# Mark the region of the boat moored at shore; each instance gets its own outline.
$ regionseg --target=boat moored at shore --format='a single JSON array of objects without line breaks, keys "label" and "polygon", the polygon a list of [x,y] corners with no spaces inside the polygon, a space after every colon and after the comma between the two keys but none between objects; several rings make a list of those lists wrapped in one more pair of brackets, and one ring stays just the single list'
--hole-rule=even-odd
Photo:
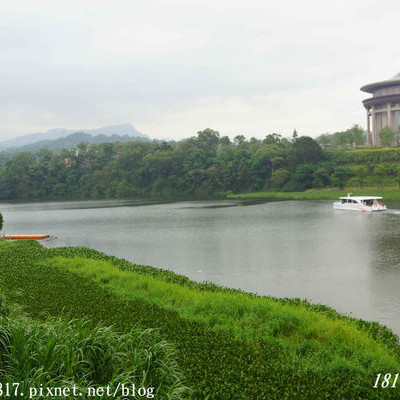
[{"label": "boat moored at shore", "polygon": [[340,202],[335,202],[333,205],[334,209],[343,210],[357,211],[366,212],[383,211],[387,210],[387,206],[382,202],[382,197],[376,196],[353,196],[349,193],[347,197],[340,197]]}]

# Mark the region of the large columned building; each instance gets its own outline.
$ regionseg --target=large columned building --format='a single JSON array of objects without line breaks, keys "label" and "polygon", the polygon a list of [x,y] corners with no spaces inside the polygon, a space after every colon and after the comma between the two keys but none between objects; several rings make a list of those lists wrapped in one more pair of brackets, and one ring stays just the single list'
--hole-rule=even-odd
[{"label": "large columned building", "polygon": [[400,109],[400,73],[395,76],[387,80],[366,85],[361,88],[362,91],[372,94],[372,97],[363,101],[363,104],[367,112],[367,145],[371,146],[379,145],[379,133],[384,127],[388,126],[395,131],[399,130],[400,123],[399,119]]}]

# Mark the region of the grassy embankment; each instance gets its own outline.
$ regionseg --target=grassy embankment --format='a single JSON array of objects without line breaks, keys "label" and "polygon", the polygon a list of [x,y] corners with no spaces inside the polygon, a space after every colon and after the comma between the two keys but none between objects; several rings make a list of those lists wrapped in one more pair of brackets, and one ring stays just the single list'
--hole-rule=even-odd
[{"label": "grassy embankment", "polygon": [[[1,286],[10,302],[23,306],[25,320],[34,325],[47,349],[54,342],[45,332],[60,324],[60,331],[68,331],[66,336],[75,335],[75,331],[85,330],[82,326],[113,326],[109,348],[119,348],[118,353],[125,354],[127,344],[129,349],[139,346],[138,354],[146,353],[148,347],[171,343],[177,352],[166,350],[153,360],[156,366],[163,365],[166,376],[163,389],[156,398],[167,398],[167,390],[183,391],[180,372],[194,399],[256,399],[362,398],[367,399],[398,398],[397,390],[372,388],[378,373],[396,373],[400,360],[399,339],[383,326],[343,316],[326,307],[294,299],[279,299],[256,296],[206,283],[196,283],[172,272],[137,265],[84,248],[63,248],[47,250],[35,243],[0,243],[0,260]],[[112,376],[112,382],[117,382],[124,370],[133,371],[130,379],[138,383],[137,368],[129,366],[129,355]],[[156,328],[160,336],[151,338],[144,347],[136,343],[135,338],[144,328]],[[33,378],[22,369],[11,377],[28,383]],[[86,323],[56,322],[60,312],[65,318],[88,319]],[[46,364],[43,368],[49,378],[59,376],[46,363],[44,357],[34,357]],[[119,336],[133,334],[133,339],[124,339],[122,345],[117,345]],[[68,370],[59,374],[66,381],[71,380]],[[161,385],[159,378],[150,378],[154,386]],[[0,318],[0,332],[4,332],[4,320]],[[58,362],[67,357],[66,353],[59,353]],[[0,382],[5,380],[3,368],[0,374]],[[68,343],[68,339],[61,335],[60,342]],[[31,352],[25,352],[25,359],[29,361]],[[80,383],[83,387],[90,379],[85,375],[87,380]],[[9,361],[17,356],[11,351]],[[33,342],[32,351],[40,345]],[[101,383],[111,380],[103,377]],[[109,365],[102,360],[99,365]]]},{"label": "grassy embankment", "polygon": [[381,189],[376,187],[372,187],[367,189],[365,188],[361,190],[358,188],[351,187],[340,190],[338,189],[312,189],[301,192],[255,192],[235,194],[229,194],[225,197],[232,199],[256,199],[299,200],[317,200],[330,199],[335,200],[350,193],[355,196],[369,196],[374,195],[383,197],[384,201],[400,201],[400,191],[397,189]]}]

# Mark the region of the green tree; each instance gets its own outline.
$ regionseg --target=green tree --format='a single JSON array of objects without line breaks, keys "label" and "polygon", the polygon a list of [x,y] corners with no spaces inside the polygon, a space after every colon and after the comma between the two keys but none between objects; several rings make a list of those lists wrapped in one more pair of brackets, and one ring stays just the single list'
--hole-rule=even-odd
[{"label": "green tree", "polygon": [[211,129],[207,128],[207,129],[198,132],[197,142],[206,152],[208,156],[215,156],[215,153],[218,145],[220,141],[220,136],[218,131],[215,131]]},{"label": "green tree", "polygon": [[272,133],[272,134],[267,135],[265,139],[263,141],[264,144],[280,144],[282,140],[282,136],[276,133]]},{"label": "green tree", "polygon": [[358,186],[360,190],[361,189],[362,189],[364,182],[365,181],[361,178],[357,176],[350,178],[348,181],[349,186],[351,187]]},{"label": "green tree", "polygon": [[355,166],[353,170],[355,174],[357,177],[366,178],[369,174],[368,168],[365,166]]},{"label": "green tree", "polygon": [[400,126],[398,126],[397,130],[395,132],[395,142],[398,147],[400,144]]},{"label": "green tree", "polygon": [[0,211],[0,231],[2,229],[4,220],[3,221],[3,217]]},{"label": "green tree", "polygon": [[228,146],[232,144],[229,137],[228,136],[224,136],[220,138],[220,144],[224,146]]},{"label": "green tree", "polygon": [[375,182],[380,186],[378,187],[382,188],[384,179],[387,175],[387,169],[385,165],[381,164],[378,164],[374,169],[374,174]]},{"label": "green tree", "polygon": [[270,181],[273,187],[277,188],[281,188],[288,180],[290,176],[290,172],[286,169],[284,168],[280,168],[276,170],[272,173],[272,175]]},{"label": "green tree", "polygon": [[332,144],[337,147],[342,148],[346,147],[346,144],[349,144],[349,135],[347,131],[341,131],[333,134],[332,140]]},{"label": "green tree", "polygon": [[302,191],[307,189],[312,188],[314,179],[314,173],[317,166],[310,164],[300,164],[296,169],[290,181],[286,190],[295,191]]},{"label": "green tree", "polygon": [[292,143],[296,142],[296,141],[298,138],[298,134],[296,129],[294,129],[292,136],[292,140],[291,138]]},{"label": "green tree", "polygon": [[332,144],[332,135],[328,133],[324,133],[326,134],[322,134],[316,138],[316,141],[322,146],[326,147]]},{"label": "green tree", "polygon": [[328,186],[330,182],[330,174],[328,169],[324,167],[320,167],[316,169],[314,173],[314,177],[313,186],[316,187],[320,188]]},{"label": "green tree", "polygon": [[331,177],[331,180],[332,186],[342,188],[344,187],[347,181],[351,176],[352,172],[349,168],[341,166],[337,166],[334,170],[334,172]]},{"label": "green tree", "polygon": [[379,133],[380,144],[383,146],[385,146],[390,147],[390,146],[393,142],[394,141],[395,133],[390,127],[387,126],[383,128]]},{"label": "green tree", "polygon": [[366,141],[366,135],[365,135],[363,130],[359,125],[355,124],[353,127],[348,130],[349,141],[352,146],[355,144],[357,146],[364,145]]},{"label": "green tree", "polygon": [[356,177],[357,182],[361,189],[363,187],[369,174],[369,171],[367,167],[365,166],[355,166],[353,170],[355,174],[355,179]]},{"label": "green tree", "polygon": [[234,138],[234,144],[237,146],[243,145],[246,141],[246,139],[244,135],[236,135]]},{"label": "green tree", "polygon": [[317,141],[310,137],[306,136],[302,136],[296,140],[296,141],[293,145],[293,151],[294,159],[296,164],[317,163],[323,159],[323,154],[320,146]]},{"label": "green tree", "polygon": [[397,168],[397,182],[400,189],[400,166],[398,167]]}]

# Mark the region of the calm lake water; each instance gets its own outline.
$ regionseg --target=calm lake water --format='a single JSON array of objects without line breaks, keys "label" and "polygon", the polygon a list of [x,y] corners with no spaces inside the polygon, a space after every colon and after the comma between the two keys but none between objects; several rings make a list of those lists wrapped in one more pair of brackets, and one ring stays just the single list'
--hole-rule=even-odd
[{"label": "calm lake water", "polygon": [[400,335],[400,204],[388,204],[391,210],[385,213],[358,213],[332,210],[332,201],[285,201],[237,206],[237,202],[224,200],[163,203],[136,201],[86,201],[39,203],[0,204],[5,222],[3,229],[5,233],[47,233],[60,236],[58,240],[43,243],[47,247],[84,245],[141,264],[165,268],[199,281],[211,281],[219,284],[265,295],[306,298],[313,302],[329,305],[341,312],[365,319],[381,321]]}]

